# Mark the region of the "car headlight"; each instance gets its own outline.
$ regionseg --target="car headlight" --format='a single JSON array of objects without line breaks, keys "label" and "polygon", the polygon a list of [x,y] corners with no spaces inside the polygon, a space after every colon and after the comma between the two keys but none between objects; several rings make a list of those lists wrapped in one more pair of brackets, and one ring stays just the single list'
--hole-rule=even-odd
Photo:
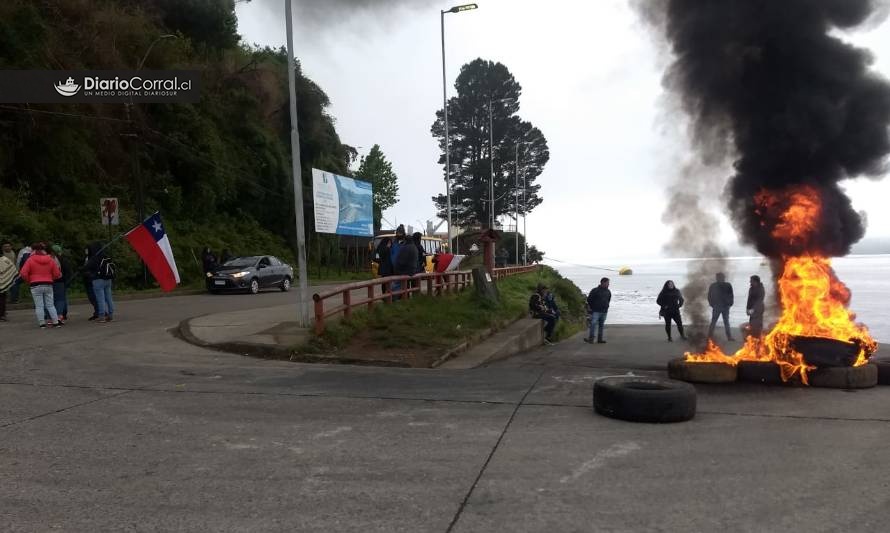
[{"label": "car headlight", "polygon": [[232,274],[232,277],[238,279],[250,274],[250,272],[248,271],[243,271],[239,272]]}]

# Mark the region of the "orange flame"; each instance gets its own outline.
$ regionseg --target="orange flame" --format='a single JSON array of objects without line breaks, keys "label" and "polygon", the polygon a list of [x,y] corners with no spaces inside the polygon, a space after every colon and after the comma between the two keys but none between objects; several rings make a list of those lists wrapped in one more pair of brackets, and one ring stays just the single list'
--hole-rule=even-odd
[{"label": "orange flame", "polygon": [[[795,336],[819,337],[855,343],[860,347],[854,366],[866,364],[868,357],[877,351],[877,344],[864,325],[855,323],[855,314],[848,309],[851,291],[836,277],[828,258],[812,255],[804,255],[793,257],[783,257],[783,271],[778,280],[778,297],[782,312],[777,322],[763,338],[747,337],[745,345],[732,356],[728,356],[710,339],[706,350],[699,354],[686,353],[686,360],[690,362],[721,362],[735,365],[740,361],[771,361],[780,365],[783,380],[787,381],[799,373],[803,382],[807,384],[807,371],[815,368],[805,363],[801,354],[791,348],[791,342]],[[792,204],[781,213],[772,233],[774,238],[790,243],[809,236],[815,229],[821,209],[821,200],[816,190],[806,185],[792,191],[783,199],[777,199],[763,191],[755,197],[758,204],[767,210],[781,201],[789,200]]]}]

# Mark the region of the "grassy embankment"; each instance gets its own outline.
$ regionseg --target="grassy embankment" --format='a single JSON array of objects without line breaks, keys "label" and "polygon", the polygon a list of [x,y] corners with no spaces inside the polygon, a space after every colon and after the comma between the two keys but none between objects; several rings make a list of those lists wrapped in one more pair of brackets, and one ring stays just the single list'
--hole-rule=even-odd
[{"label": "grassy embankment", "polygon": [[436,297],[420,296],[391,305],[377,305],[371,310],[356,311],[351,317],[329,325],[323,334],[298,349],[298,353],[324,353],[353,357],[389,360],[414,366],[426,366],[446,351],[493,328],[497,329],[526,316],[529,297],[537,284],[542,282],[554,292],[562,314],[556,332],[556,339],[565,339],[583,328],[585,315],[584,298],[579,288],[549,267],[542,267],[538,273],[519,275],[500,280],[497,285],[501,301],[496,304],[481,298],[471,288],[458,294]]}]

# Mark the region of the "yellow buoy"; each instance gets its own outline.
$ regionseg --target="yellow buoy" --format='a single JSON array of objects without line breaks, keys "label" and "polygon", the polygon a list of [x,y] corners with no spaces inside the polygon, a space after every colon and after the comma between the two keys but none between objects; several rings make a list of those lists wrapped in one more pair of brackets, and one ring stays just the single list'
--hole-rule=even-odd
[{"label": "yellow buoy", "polygon": [[618,271],[619,275],[632,275],[633,273],[632,269],[626,266],[625,267],[621,267]]}]

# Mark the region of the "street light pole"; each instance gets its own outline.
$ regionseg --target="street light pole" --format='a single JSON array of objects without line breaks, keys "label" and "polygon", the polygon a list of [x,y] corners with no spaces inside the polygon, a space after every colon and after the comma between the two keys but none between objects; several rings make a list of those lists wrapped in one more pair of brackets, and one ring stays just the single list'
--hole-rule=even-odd
[{"label": "street light pole", "polygon": [[295,61],[293,37],[292,0],[285,0],[288,65],[291,135],[292,168],[295,210],[297,247],[298,279],[297,291],[298,311],[298,321],[301,328],[309,327],[310,323],[307,302],[308,284],[306,262],[304,214],[302,182],[298,126]]},{"label": "street light pole", "polygon": [[494,192],[494,182],[493,159],[493,130],[492,107],[492,100],[489,96],[489,128],[490,144],[489,148],[490,170],[490,220],[491,218],[490,227],[493,231],[495,228],[495,214],[494,209],[495,205]]},{"label": "street light pole", "polygon": [[515,263],[519,265],[519,234],[518,230],[519,214],[519,190],[518,192],[519,184],[519,168],[518,164],[519,160],[519,143],[517,143],[515,147],[515,164],[514,187],[515,213],[514,223],[515,239]]},{"label": "street light pole", "polygon": [[[440,11],[441,40],[442,48],[443,98],[444,130],[445,130],[446,172],[445,176],[447,204],[446,208],[447,212],[447,231],[449,248],[451,247],[452,231],[451,179],[450,150],[450,134],[448,118],[447,81],[445,54],[444,19],[445,13],[457,13],[478,8],[477,4],[464,4],[466,5],[456,6],[449,9]],[[459,253],[459,238],[455,240],[455,245],[453,253]]]}]

